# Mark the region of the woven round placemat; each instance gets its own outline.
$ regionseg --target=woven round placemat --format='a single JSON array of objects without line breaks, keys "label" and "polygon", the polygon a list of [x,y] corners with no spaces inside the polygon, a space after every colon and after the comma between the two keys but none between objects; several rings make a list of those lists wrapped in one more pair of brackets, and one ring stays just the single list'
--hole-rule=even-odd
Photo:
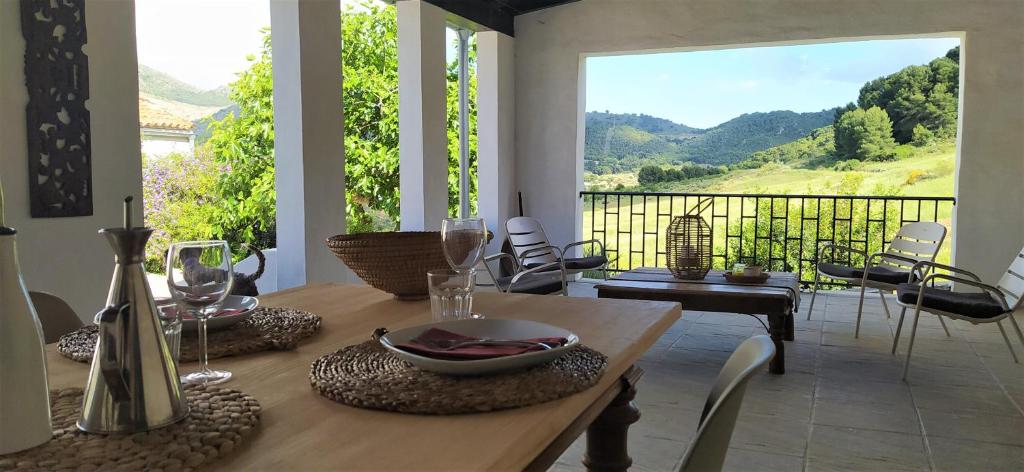
[{"label": "woven round placemat", "polygon": [[[211,359],[271,350],[290,350],[295,348],[298,343],[319,331],[321,323],[321,317],[310,313],[290,308],[258,307],[249,318],[235,325],[221,330],[208,332],[208,355]],[[79,362],[91,362],[95,347],[99,328],[94,325],[87,325],[63,336],[58,341],[57,350],[66,357]],[[198,347],[197,332],[182,332],[180,361],[189,362],[198,360]]]},{"label": "woven round placemat", "polygon": [[54,437],[47,443],[21,452],[0,456],[0,471],[16,470],[73,471],[118,471],[161,470],[165,472],[193,470],[233,451],[259,423],[261,407],[255,399],[241,392],[216,386],[190,386],[185,389],[190,409],[189,417],[177,423],[160,429],[140,433],[104,435],[80,432],[76,425],[81,409],[83,393],[81,387],[50,391]]},{"label": "woven round placemat", "polygon": [[312,363],[310,377],[312,387],[322,395],[335,401],[355,407],[421,414],[444,415],[483,412],[522,407],[559,399],[581,391],[596,384],[606,368],[607,359],[603,354],[584,346],[577,347],[554,361],[524,370],[488,376],[464,377],[440,375],[418,369],[381,347],[378,341],[370,340],[323,356]]}]

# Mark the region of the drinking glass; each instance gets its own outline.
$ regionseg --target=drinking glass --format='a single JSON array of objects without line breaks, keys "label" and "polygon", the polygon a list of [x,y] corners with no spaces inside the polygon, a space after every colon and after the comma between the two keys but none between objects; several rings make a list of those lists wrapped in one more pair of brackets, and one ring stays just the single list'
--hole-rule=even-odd
[{"label": "drinking glass", "polygon": [[183,323],[179,309],[176,303],[174,304],[158,303],[158,314],[164,333],[168,347],[176,364],[180,361],[180,346]]},{"label": "drinking glass", "polygon": [[472,293],[475,287],[475,271],[458,272],[451,270],[435,270],[427,273],[432,315],[433,322],[473,318],[472,309]]},{"label": "drinking glass", "polygon": [[172,296],[178,304],[179,309],[187,312],[199,321],[198,331],[200,370],[183,376],[182,380],[186,383],[217,384],[229,380],[232,374],[226,371],[210,369],[208,365],[207,346],[207,321],[209,316],[213,314],[230,292],[233,281],[233,274],[230,249],[225,241],[194,241],[173,244],[168,252],[167,269],[168,285]]},{"label": "drinking glass", "polygon": [[473,270],[483,257],[486,241],[486,226],[483,218],[445,218],[442,223],[442,240],[444,252],[448,262],[454,271],[462,273]]}]

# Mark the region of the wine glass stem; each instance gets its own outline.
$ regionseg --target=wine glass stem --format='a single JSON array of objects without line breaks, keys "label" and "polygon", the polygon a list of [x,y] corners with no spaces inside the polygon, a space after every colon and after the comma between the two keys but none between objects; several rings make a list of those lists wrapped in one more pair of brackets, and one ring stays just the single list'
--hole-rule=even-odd
[{"label": "wine glass stem", "polygon": [[[196,316],[199,322],[199,330],[198,334],[199,346],[199,356],[201,372],[205,374],[209,373],[208,360],[207,328],[207,316]],[[206,376],[204,376],[204,385],[207,379],[208,380]]]}]

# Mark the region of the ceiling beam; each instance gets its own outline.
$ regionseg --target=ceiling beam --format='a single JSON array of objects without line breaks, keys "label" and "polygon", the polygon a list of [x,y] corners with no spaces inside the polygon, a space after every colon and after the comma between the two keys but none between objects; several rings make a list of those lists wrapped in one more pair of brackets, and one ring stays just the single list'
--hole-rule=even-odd
[{"label": "ceiling beam", "polygon": [[500,32],[510,36],[514,36],[514,19],[517,15],[562,4],[575,2],[579,0],[423,0],[449,12],[486,28]]}]

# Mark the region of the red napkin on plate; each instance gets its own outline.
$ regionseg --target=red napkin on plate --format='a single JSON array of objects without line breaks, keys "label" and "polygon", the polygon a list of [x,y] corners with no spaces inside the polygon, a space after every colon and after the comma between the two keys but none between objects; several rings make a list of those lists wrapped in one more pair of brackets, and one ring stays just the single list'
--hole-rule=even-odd
[{"label": "red napkin on plate", "polygon": [[[450,360],[473,360],[495,358],[522,354],[526,352],[544,350],[539,346],[493,345],[468,345],[450,349],[443,349],[443,347],[462,342],[481,340],[481,338],[470,337],[436,328],[430,328],[406,343],[395,346],[408,352],[431,358]],[[526,342],[545,343],[553,348],[565,345],[568,341],[566,338],[534,338],[520,340]]]}]

